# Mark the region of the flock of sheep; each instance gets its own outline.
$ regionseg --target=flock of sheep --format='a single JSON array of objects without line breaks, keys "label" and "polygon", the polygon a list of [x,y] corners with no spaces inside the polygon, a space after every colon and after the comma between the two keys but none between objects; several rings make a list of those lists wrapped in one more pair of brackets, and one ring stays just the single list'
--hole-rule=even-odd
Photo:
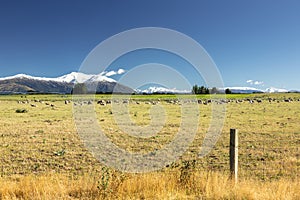
[{"label": "flock of sheep", "polygon": [[38,107],[37,104],[38,103],[44,104],[53,108],[55,107],[55,105],[51,103],[45,102],[41,100],[36,100],[36,99],[32,101],[28,100],[17,101],[18,104],[30,104],[31,107]]},{"label": "flock of sheep", "polygon": [[[266,102],[273,103],[287,102],[288,103],[295,101],[296,101],[300,102],[300,99],[294,99],[290,98],[280,99],[270,98],[264,99],[254,98],[252,99],[248,98],[246,99],[200,99],[196,100],[184,99],[180,100],[174,99],[165,99],[162,101],[164,101],[169,104],[173,104],[180,105],[184,103],[196,103],[206,105],[213,103],[219,104],[236,103],[240,103],[247,102],[251,104],[258,103]],[[138,100],[116,99],[111,99],[102,100],[104,99],[100,100],[95,100],[95,102],[99,105],[104,106],[112,103],[121,104],[127,104],[131,103],[139,105],[141,103],[153,105],[159,104],[162,100],[159,100],[161,99],[153,100]],[[44,104],[53,108],[56,106],[52,103],[47,102],[40,100],[35,99],[33,100],[22,100],[16,101],[20,104],[30,104],[31,107],[37,107],[37,103]],[[77,100],[73,101],[69,100],[64,100],[64,104],[69,104],[73,102],[73,105],[76,106],[88,105],[92,105],[94,101],[92,100]]]}]

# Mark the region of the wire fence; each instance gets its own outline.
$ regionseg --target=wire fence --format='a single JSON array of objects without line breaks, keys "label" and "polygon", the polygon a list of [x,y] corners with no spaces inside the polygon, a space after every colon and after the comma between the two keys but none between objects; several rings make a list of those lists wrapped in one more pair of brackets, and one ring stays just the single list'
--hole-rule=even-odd
[{"label": "wire fence", "polygon": [[256,177],[263,180],[275,179],[282,178],[287,177],[285,178],[297,179],[300,165],[300,133],[291,133],[287,135],[284,139],[280,138],[272,137],[268,138],[269,133],[259,134],[266,139],[260,140],[247,140],[247,136],[249,136],[249,132],[248,134],[241,135],[239,151],[239,171],[240,176],[252,177]]},{"label": "wire fence", "polygon": [[[96,160],[90,152],[83,145],[78,137],[59,136],[59,140],[55,137],[44,138],[37,134],[27,140],[19,141],[19,134],[0,134],[0,175],[3,177],[7,176],[31,174],[37,174],[53,172],[74,175],[89,173],[100,173],[103,165]],[[241,131],[239,134],[239,158],[238,173],[240,178],[256,178],[262,180],[270,180],[282,178],[299,179],[300,155],[300,133],[291,133],[287,134],[283,137],[270,137],[270,133],[245,133]],[[180,160],[169,164],[162,170],[172,172],[168,169],[182,169],[194,171],[216,171],[228,173],[230,169],[229,156],[229,134],[223,134],[213,150],[206,156],[202,158],[198,157],[199,148],[190,148]],[[248,138],[257,138],[251,140]]]}]

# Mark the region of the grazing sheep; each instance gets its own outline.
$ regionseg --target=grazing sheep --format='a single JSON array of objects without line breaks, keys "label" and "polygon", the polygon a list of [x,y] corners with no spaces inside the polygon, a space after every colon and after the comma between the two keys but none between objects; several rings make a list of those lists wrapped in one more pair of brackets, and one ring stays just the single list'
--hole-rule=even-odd
[{"label": "grazing sheep", "polygon": [[106,101],[102,100],[98,100],[100,101],[97,101],[97,104],[104,106],[106,105]]},{"label": "grazing sheep", "polygon": [[152,106],[153,105],[156,105],[156,102],[155,101],[151,101]]},{"label": "grazing sheep", "polygon": [[221,99],[221,103],[223,103],[227,104],[229,101],[225,99]]},{"label": "grazing sheep", "polygon": [[98,102],[97,100],[97,104],[104,105],[105,102],[103,100],[99,100]]},{"label": "grazing sheep", "polygon": [[113,102],[117,104],[119,103],[119,100],[115,100],[114,98]]},{"label": "grazing sheep", "polygon": [[37,107],[37,105],[33,104],[31,104],[31,107]]}]

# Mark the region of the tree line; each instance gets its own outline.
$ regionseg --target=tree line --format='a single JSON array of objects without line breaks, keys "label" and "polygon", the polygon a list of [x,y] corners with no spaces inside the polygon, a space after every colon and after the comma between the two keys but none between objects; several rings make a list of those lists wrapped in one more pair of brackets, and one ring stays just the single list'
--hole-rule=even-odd
[{"label": "tree line", "polygon": [[[195,94],[225,94],[223,93],[227,94],[231,94],[232,93],[228,87],[225,91],[221,91],[216,88],[217,87],[210,88],[203,86],[194,85],[192,88],[192,93]],[[87,94],[88,92],[87,86],[83,83],[78,83],[74,85],[74,87],[71,92],[73,94]]]},{"label": "tree line", "polygon": [[215,87],[211,88],[206,88],[208,87],[195,85],[192,88],[192,93],[195,94],[221,94],[225,92],[225,94],[230,94],[232,93],[230,89],[228,87],[224,92],[219,90]]}]

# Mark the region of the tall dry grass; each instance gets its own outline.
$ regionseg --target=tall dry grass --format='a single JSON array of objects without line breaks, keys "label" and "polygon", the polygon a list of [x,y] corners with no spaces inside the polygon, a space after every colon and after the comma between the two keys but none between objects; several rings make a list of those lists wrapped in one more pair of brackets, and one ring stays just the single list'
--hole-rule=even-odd
[{"label": "tall dry grass", "polygon": [[242,179],[236,184],[229,179],[227,174],[222,174],[219,172],[191,172],[184,181],[180,179],[180,171],[172,172],[160,172],[130,175],[110,174],[108,180],[107,187],[104,187],[100,177],[87,175],[73,178],[63,175],[56,174],[40,176],[26,176],[10,178],[9,180],[5,179],[0,179],[0,199],[30,199],[34,200],[41,199],[132,199],[254,199],[263,199],[270,200],[279,199],[292,200],[300,199],[299,180],[293,181],[284,179],[267,182],[263,182],[252,179]]},{"label": "tall dry grass", "polygon": [[[20,104],[16,103],[17,98],[0,102],[0,176],[0,199],[136,199],[300,199],[300,192],[298,176],[299,162],[299,149],[298,145],[300,125],[300,102],[289,103],[265,102],[261,104],[250,104],[245,102],[240,104],[233,103],[227,105],[226,120],[224,126],[224,131],[215,147],[209,156],[199,160],[197,155],[205,133],[210,121],[210,107],[201,105],[199,130],[191,147],[183,156],[183,161],[197,159],[197,166],[190,171],[184,172],[177,168],[154,173],[140,174],[123,174],[115,172],[102,170],[102,165],[84,148],[76,131],[72,115],[72,104],[65,105],[62,97],[48,96],[39,96],[35,97],[55,104],[54,108],[40,103],[37,107],[32,107],[28,104]],[[123,149],[130,151],[148,152],[154,149],[160,149],[162,144],[166,144],[173,138],[173,134],[177,132],[180,124],[180,108],[176,105],[160,102],[165,108],[169,118],[164,128],[155,139],[155,143],[124,136],[114,122],[110,106],[97,106],[97,113],[101,126],[109,138]],[[220,171],[226,171],[228,167],[228,130],[233,127],[240,130],[239,167],[240,179],[237,185],[233,184],[228,178],[228,174],[224,174]],[[131,118],[138,124],[145,125],[149,123],[149,113],[150,105],[143,102],[139,105],[132,103]],[[16,109],[27,109],[28,113],[16,113]],[[217,172],[204,172],[195,170],[211,170],[220,170]],[[273,96],[282,99],[288,96]]]}]

